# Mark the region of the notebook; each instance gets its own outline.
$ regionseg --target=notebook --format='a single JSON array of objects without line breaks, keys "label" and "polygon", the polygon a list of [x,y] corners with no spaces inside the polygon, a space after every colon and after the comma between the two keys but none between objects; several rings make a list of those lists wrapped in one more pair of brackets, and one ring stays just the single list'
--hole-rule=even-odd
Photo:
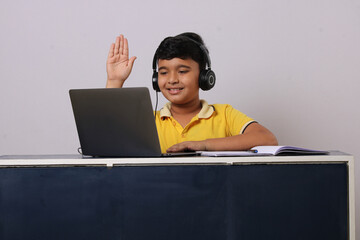
[{"label": "notebook", "polygon": [[161,154],[161,150],[159,141],[149,92],[148,88],[113,88],[91,89],[71,89],[69,92],[81,148],[83,155],[98,157],[156,157],[173,156],[196,155],[196,152],[190,152],[170,154]]}]

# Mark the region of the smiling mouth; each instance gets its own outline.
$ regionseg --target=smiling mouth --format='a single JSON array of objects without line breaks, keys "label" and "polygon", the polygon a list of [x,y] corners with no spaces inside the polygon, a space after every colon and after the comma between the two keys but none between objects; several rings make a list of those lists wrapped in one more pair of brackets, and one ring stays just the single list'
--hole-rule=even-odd
[{"label": "smiling mouth", "polygon": [[170,94],[176,94],[180,92],[181,92],[181,90],[185,89],[183,88],[167,88],[167,90],[168,90]]}]

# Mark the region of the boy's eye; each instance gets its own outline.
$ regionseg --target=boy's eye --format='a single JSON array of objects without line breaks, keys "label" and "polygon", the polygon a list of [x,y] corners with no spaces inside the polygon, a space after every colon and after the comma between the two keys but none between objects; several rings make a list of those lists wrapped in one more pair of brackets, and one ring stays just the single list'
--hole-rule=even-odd
[{"label": "boy's eye", "polygon": [[179,71],[180,74],[184,74],[188,72],[188,70],[183,70]]},{"label": "boy's eye", "polygon": [[158,73],[161,75],[166,75],[167,73],[168,72],[163,72],[165,71]]}]

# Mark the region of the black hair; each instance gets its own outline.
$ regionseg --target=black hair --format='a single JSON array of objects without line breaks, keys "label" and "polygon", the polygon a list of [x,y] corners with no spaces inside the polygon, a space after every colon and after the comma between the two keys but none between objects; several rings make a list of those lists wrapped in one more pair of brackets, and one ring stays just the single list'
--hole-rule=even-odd
[{"label": "black hair", "polygon": [[[155,55],[156,61],[162,59],[169,60],[175,58],[188,59],[190,58],[195,61],[199,64],[200,70],[205,70],[207,63],[207,59],[203,51],[208,51],[204,44],[203,40],[198,34],[190,32],[186,32],[173,37],[168,37],[163,40],[156,51]],[[204,50],[201,49],[200,45],[204,46]]]}]

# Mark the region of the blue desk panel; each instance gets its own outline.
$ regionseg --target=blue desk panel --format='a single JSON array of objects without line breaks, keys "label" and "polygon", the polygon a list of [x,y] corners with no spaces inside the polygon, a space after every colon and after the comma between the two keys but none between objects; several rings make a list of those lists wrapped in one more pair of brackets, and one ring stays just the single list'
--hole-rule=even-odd
[{"label": "blue desk panel", "polygon": [[135,240],[152,239],[156,240],[183,239],[225,240],[246,239],[312,239],[343,240],[348,239],[348,174],[347,165],[342,163],[330,164],[260,164],[238,165],[187,165],[165,166],[122,166],[109,168],[101,167],[40,167],[0,168],[0,239],[47,239],[112,239]]}]

